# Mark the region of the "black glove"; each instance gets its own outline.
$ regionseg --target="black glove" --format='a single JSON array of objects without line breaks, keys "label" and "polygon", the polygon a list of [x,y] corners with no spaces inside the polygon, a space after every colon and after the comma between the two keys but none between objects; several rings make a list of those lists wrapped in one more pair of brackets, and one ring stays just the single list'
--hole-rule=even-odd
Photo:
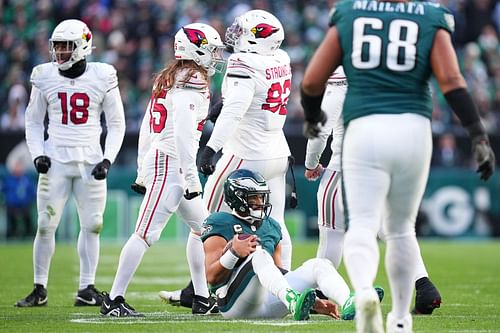
[{"label": "black glove", "polygon": [[51,161],[49,157],[45,155],[40,155],[34,159],[34,164],[36,169],[38,173],[45,174],[46,174],[51,166]]},{"label": "black glove", "polygon": [[476,172],[480,174],[480,179],[484,181],[488,180],[492,175],[495,169],[495,156],[493,151],[489,143],[488,137],[485,135],[478,135],[472,138],[472,151],[474,159],[478,166]]},{"label": "black glove", "polygon": [[93,175],[96,180],[101,180],[105,179],[109,170],[111,163],[108,159],[103,159],[103,161],[99,162],[94,168],[91,173],[91,175]]},{"label": "black glove", "polygon": [[197,163],[198,171],[200,172],[206,176],[213,174],[215,170],[215,166],[213,162],[213,157],[216,153],[213,149],[208,146],[205,146],[200,149],[199,156],[198,165]]},{"label": "black glove", "polygon": [[131,184],[131,189],[135,192],[139,194],[144,195],[146,192],[146,187],[142,185],[138,184],[134,182],[134,183]]},{"label": "black glove", "polygon": [[184,196],[185,199],[190,200],[194,199],[195,198],[201,194],[201,192],[190,192],[188,191],[190,190],[186,189]]},{"label": "black glove", "polygon": [[321,130],[320,123],[322,127],[326,123],[327,119],[326,112],[322,111],[321,110],[320,115],[318,120],[312,121],[305,120],[303,128],[303,132],[305,137],[309,139],[316,138],[318,137]]},{"label": "black glove", "polygon": [[223,106],[223,103],[221,99],[220,99],[212,105],[210,106],[207,119],[211,121],[214,125],[216,122],[216,121],[220,114],[221,110]]}]

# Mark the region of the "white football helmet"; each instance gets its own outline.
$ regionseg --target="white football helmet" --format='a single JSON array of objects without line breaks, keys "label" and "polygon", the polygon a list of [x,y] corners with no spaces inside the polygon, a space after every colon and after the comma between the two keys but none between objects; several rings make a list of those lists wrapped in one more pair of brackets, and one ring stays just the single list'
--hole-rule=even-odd
[{"label": "white football helmet", "polygon": [[[70,19],[61,22],[55,28],[49,41],[49,48],[53,63],[61,70],[67,70],[73,66],[77,62],[83,59],[92,52],[92,34],[86,24],[80,20]],[[58,42],[66,42],[66,51],[56,50],[55,45]],[[72,53],[68,60],[62,63],[58,62],[62,54],[66,54],[67,53]]]},{"label": "white football helmet", "polygon": [[194,23],[183,26],[176,34],[174,43],[175,58],[181,60],[192,60],[207,70],[209,75],[212,75],[216,72],[222,72],[225,62],[222,56],[224,45],[219,34],[214,28],[209,25],[201,23]]},{"label": "white football helmet", "polygon": [[280,46],[284,38],[284,30],[282,25],[278,19],[272,14],[263,10],[251,10],[240,16],[236,17],[232,25],[226,30],[225,39],[225,44],[233,48],[234,52],[238,52],[255,53],[266,56],[273,55]]}]

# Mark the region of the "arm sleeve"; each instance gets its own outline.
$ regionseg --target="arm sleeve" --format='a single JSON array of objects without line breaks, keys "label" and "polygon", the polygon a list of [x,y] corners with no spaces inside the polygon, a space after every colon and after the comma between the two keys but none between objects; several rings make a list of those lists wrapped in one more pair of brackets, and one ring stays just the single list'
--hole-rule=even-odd
[{"label": "arm sleeve", "polygon": [[150,101],[146,110],[144,114],[140,129],[138,141],[137,165],[138,166],[137,170],[137,174],[140,175],[141,173],[144,157],[148,150],[151,144],[150,127],[151,115],[149,111],[151,106],[152,101]]},{"label": "arm sleeve", "polygon": [[317,167],[319,163],[322,154],[326,146],[327,141],[329,136],[330,136],[331,130],[327,132],[323,126],[320,134],[319,134],[318,138],[310,139],[308,140],[307,144],[305,160],[305,167],[308,169],[313,169]]},{"label": "arm sleeve", "polygon": [[113,163],[121,147],[125,133],[125,123],[124,110],[118,86],[117,86],[107,92],[106,96],[103,103],[103,109],[105,114],[106,120],[107,133],[105,142],[104,157],[106,159]]},{"label": "arm sleeve", "polygon": [[249,78],[228,77],[226,78],[228,87],[236,87],[228,89],[223,97],[223,107],[215,125],[211,137],[206,144],[216,152],[220,150],[229,137],[233,134],[242,118],[249,108],[255,93],[255,81]]},{"label": "arm sleeve", "polygon": [[40,89],[39,89],[33,84],[30,99],[30,101],[27,107],[25,117],[25,131],[26,141],[33,161],[37,157],[44,154],[44,120],[47,110],[47,103]]},{"label": "arm sleeve", "polygon": [[198,109],[203,104],[204,98],[202,94],[190,89],[180,89],[172,95],[174,108],[174,121],[175,141],[180,162],[181,168],[185,173],[185,177],[187,188],[190,192],[201,192],[202,189],[196,169],[196,147],[195,143],[197,142],[196,136],[197,126],[196,116]]}]

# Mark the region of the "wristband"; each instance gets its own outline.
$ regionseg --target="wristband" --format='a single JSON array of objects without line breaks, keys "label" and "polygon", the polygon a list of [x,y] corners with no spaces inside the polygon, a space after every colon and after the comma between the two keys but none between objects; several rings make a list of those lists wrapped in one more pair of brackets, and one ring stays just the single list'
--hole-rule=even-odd
[{"label": "wristband", "polygon": [[236,255],[233,252],[231,247],[230,249],[223,254],[219,259],[220,264],[225,268],[229,270],[233,269],[240,258]]}]

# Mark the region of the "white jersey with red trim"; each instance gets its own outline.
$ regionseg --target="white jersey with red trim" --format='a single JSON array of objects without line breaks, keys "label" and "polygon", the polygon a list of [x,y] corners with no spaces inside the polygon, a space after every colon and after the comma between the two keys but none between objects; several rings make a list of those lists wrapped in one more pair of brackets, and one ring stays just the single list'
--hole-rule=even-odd
[{"label": "white jersey with red trim", "polygon": [[[42,64],[35,67],[31,75],[32,91],[26,113],[26,140],[33,159],[41,155],[45,155],[60,162],[69,162],[74,161],[95,164],[105,158],[113,162],[120,149],[125,131],[125,123],[123,106],[118,87],[116,71],[113,66],[102,63],[89,62],[87,66],[85,72],[77,78],[69,78],[62,76],[56,66],[51,63]],[[101,124],[100,118],[103,111],[106,117],[107,134],[104,155],[100,146]],[[48,140],[44,142],[44,118],[48,113]]]},{"label": "white jersey with red trim", "polygon": [[243,159],[250,160],[261,160],[279,158],[291,155],[283,130],[287,114],[286,105],[291,89],[291,79],[292,75],[289,56],[285,51],[279,50],[272,56],[266,56],[250,53],[234,53],[229,58],[226,72],[222,86],[223,108],[207,145],[216,151],[222,148],[224,153],[231,153]]},{"label": "white jersey with red trim", "polygon": [[340,161],[344,128],[342,120],[342,110],[345,97],[347,90],[347,81],[342,66],[339,66],[332,74],[329,78],[327,84],[323,97],[321,108],[327,115],[327,121],[322,128],[318,138],[308,140],[305,163],[306,168],[313,169],[318,165],[319,161],[330,135],[332,135],[332,140],[331,145],[332,155],[327,167],[336,170],[340,170]]},{"label": "white jersey with red trim", "polygon": [[164,89],[158,97],[154,97],[149,103],[142,122],[139,139],[138,160],[138,175],[141,175],[142,160],[149,149],[158,149],[171,157],[179,160],[190,192],[201,192],[201,185],[196,168],[196,154],[209,107],[210,97],[208,83],[199,72],[194,74],[185,81],[186,71],[181,71],[177,76],[177,81],[173,88],[168,91]]}]

